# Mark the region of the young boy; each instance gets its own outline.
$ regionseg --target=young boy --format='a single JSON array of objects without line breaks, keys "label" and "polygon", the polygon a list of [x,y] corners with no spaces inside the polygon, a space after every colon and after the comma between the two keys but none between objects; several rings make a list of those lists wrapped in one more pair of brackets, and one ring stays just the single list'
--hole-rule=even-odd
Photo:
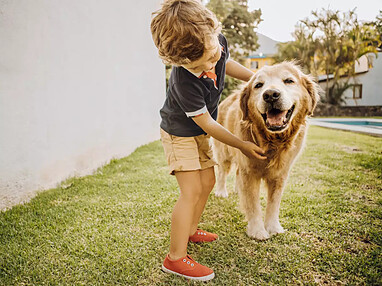
[{"label": "young boy", "polygon": [[162,4],[162,8],[156,12],[151,24],[152,37],[162,59],[165,63],[173,65],[169,83],[169,87],[164,105],[160,112],[161,116],[161,139],[170,169],[170,174],[175,175],[180,188],[180,196],[173,210],[171,225],[170,250],[164,261],[162,268],[165,272],[176,274],[190,279],[206,281],[214,278],[213,270],[194,261],[187,253],[187,242],[209,242],[218,239],[217,235],[197,228],[197,226],[209,195],[215,183],[214,165],[216,164],[212,157],[212,152],[209,142],[209,136],[231,146],[239,149],[248,157],[264,158],[262,149],[250,142],[242,141],[216,122],[219,99],[223,89],[225,74],[229,75],[244,81],[248,81],[254,73],[229,58],[228,46],[225,37],[220,33],[221,28],[214,14],[201,4],[201,0],[167,0]]}]

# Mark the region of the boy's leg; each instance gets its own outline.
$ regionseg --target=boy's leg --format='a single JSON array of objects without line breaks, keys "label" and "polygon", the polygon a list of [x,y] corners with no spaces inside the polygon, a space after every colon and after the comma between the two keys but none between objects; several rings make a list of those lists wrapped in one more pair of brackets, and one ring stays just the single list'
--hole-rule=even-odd
[{"label": "boy's leg", "polygon": [[210,167],[199,172],[200,176],[200,179],[202,187],[202,192],[198,201],[196,205],[190,230],[189,234],[190,236],[194,234],[197,230],[197,227],[209,196],[215,184],[215,178],[214,167]]},{"label": "boy's leg", "polygon": [[181,258],[187,255],[187,246],[189,238],[190,229],[194,219],[196,206],[197,206],[203,191],[203,185],[201,179],[200,170],[195,171],[174,172],[180,188],[180,195],[178,200],[175,205],[172,215],[171,227],[170,258],[174,260]]}]

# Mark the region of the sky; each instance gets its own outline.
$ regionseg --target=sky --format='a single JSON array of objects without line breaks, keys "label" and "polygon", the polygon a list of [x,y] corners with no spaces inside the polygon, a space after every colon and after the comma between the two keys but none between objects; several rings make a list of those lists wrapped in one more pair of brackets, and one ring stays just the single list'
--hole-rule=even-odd
[{"label": "sky", "polygon": [[382,0],[309,0],[277,0],[279,1],[265,0],[261,1],[257,0],[248,0],[249,10],[261,9],[263,21],[259,25],[257,31],[269,37],[274,40],[283,42],[293,40],[292,33],[297,22],[310,16],[311,16],[311,11],[329,8],[333,10],[338,10],[345,12],[357,7],[356,11],[355,11],[358,16],[358,20],[365,20],[369,21],[374,20],[379,13],[379,10],[382,10]]}]

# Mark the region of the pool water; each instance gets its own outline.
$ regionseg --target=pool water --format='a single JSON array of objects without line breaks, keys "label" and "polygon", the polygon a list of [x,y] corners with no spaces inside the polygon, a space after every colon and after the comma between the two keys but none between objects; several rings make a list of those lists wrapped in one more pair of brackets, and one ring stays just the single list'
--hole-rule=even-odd
[{"label": "pool water", "polygon": [[327,122],[343,124],[354,125],[367,125],[378,126],[382,126],[382,122],[370,121],[365,120],[363,121],[337,121],[327,120]]},{"label": "pool water", "polygon": [[308,121],[313,125],[324,127],[344,130],[356,132],[364,133],[375,136],[382,137],[382,119],[356,118],[312,118]]},{"label": "pool water", "polygon": [[354,125],[362,126],[366,127],[375,128],[381,127],[382,129],[382,122],[370,121],[364,120],[366,121],[344,121],[326,120],[325,122],[335,123],[339,124]]}]

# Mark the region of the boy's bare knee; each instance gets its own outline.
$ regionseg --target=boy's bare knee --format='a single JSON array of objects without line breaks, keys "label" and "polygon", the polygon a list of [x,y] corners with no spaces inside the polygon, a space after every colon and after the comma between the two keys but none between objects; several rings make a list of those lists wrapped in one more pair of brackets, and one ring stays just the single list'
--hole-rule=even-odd
[{"label": "boy's bare knee", "polygon": [[212,190],[216,182],[215,176],[212,176],[208,178],[203,182],[203,192],[208,192],[209,194]]},{"label": "boy's bare knee", "polygon": [[192,204],[196,204],[202,196],[203,192],[203,187],[201,186],[193,186],[195,187],[191,187],[187,190],[183,190],[181,195],[190,203]]}]

